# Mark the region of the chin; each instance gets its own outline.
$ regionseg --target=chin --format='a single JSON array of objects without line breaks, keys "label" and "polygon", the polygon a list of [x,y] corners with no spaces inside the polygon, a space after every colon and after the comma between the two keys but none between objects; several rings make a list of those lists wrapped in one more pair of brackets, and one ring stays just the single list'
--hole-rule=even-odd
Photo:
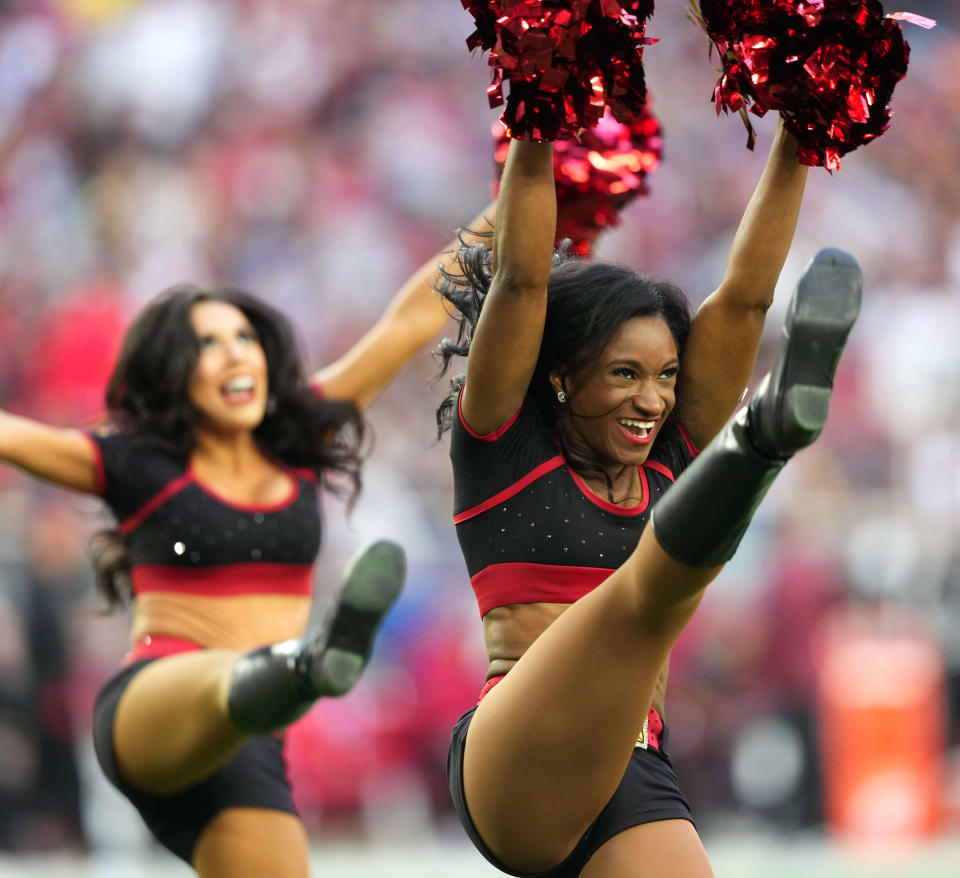
[{"label": "chin", "polygon": [[621,462],[626,465],[640,465],[646,462],[649,457],[651,447],[648,445],[627,456]]},{"label": "chin", "polygon": [[620,465],[639,465],[643,463],[648,459],[654,443],[655,440],[643,446],[632,446],[628,448],[621,447],[617,449],[618,453],[612,456]]},{"label": "chin", "polygon": [[228,434],[232,433],[251,432],[258,428],[263,423],[265,412],[252,412],[246,416],[235,415],[231,417],[207,418],[207,422],[216,432]]}]

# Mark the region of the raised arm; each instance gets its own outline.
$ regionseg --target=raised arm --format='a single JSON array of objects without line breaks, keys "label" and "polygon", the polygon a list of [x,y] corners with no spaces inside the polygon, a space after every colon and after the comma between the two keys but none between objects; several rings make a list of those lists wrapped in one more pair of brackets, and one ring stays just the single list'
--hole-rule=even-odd
[{"label": "raised arm", "polygon": [[[455,248],[458,242],[452,240],[444,251],[423,264],[398,291],[380,319],[339,359],[314,373],[312,380],[328,398],[352,401],[362,409],[367,407],[417,352],[437,336],[449,317],[443,302],[433,287],[439,264],[451,271],[455,264]],[[484,235],[492,228],[496,207],[494,201],[461,232],[464,241],[488,241]]]},{"label": "raised arm", "polygon": [[31,475],[60,486],[92,494],[97,489],[97,458],[93,443],[81,431],[70,429],[58,429],[27,418],[0,411],[0,460],[15,466]]},{"label": "raised arm", "polygon": [[493,255],[494,275],[474,333],[467,364],[467,378],[461,402],[464,419],[475,433],[488,434],[503,426],[521,405],[537,361],[546,312],[546,289],[551,267],[556,230],[556,198],[551,143],[532,143],[514,140],[511,144],[501,183]]},{"label": "raised arm", "polygon": [[764,171],[744,214],[734,240],[725,274],[719,288],[705,300],[695,315],[682,363],[678,393],[678,414],[691,437],[701,449],[713,438],[733,412],[753,371],[767,311],[772,302],[775,288],[794,234],[808,169],[796,159],[797,143],[780,122]]}]

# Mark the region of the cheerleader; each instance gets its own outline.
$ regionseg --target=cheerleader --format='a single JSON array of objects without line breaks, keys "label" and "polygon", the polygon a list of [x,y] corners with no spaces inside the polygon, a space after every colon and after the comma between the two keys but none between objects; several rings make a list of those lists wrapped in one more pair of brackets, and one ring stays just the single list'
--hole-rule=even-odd
[{"label": "cheerleader", "polygon": [[[343,358],[311,376],[304,375],[290,322],[270,306],[237,288],[185,286],[170,289],[142,310],[127,333],[106,394],[110,430],[91,432],[56,428],[6,412],[0,413],[0,459],[52,484],[101,497],[115,518],[118,529],[95,535],[91,547],[99,585],[111,606],[132,600],[132,647],[120,670],[105,684],[96,701],[93,734],[97,758],[110,781],[133,803],[156,838],[205,878],[297,878],[308,874],[308,840],[294,808],[284,762],[282,730],[322,697],[342,696],[356,683],[370,656],[377,630],[402,588],[405,564],[402,548],[389,541],[376,542],[360,553],[347,572],[333,611],[320,629],[305,635],[313,587],[312,571],[322,538],[317,491],[333,475],[357,492],[366,407],[411,357],[436,335],[448,316],[432,285],[437,258],[425,264],[397,294],[382,318]],[[470,224],[481,232],[492,207]]]},{"label": "cheerleader", "polygon": [[551,143],[512,142],[502,182],[492,252],[464,246],[459,271],[447,274],[442,292],[462,313],[461,343],[445,346],[445,358],[467,353],[466,371],[438,412],[441,430],[450,427],[457,532],[482,618],[490,666],[480,702],[453,729],[447,771],[456,810],[471,840],[488,860],[507,874],[556,878],[625,878],[647,871],[691,878],[713,874],[667,752],[664,700],[670,649],[724,563],[732,556],[759,501],[789,456],[815,439],[825,421],[834,372],[859,306],[861,279],[855,260],[840,251],[822,251],[801,279],[784,328],[787,336],[773,371],[736,418],[727,423],[752,372],[767,311],[793,235],[806,176],[794,138],[781,127],[735,238],[725,275],[691,320],[683,292],[618,266],[565,259],[554,254],[555,202]]}]

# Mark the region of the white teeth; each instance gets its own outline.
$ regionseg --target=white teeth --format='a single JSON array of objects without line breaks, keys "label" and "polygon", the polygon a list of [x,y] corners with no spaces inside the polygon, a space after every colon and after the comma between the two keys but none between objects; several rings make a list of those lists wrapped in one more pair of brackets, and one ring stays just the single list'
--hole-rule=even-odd
[{"label": "white teeth", "polygon": [[239,392],[250,391],[254,389],[255,383],[253,377],[248,375],[244,375],[233,378],[227,381],[223,386],[224,392]]},{"label": "white teeth", "polygon": [[632,418],[618,418],[618,422],[623,426],[627,428],[639,439],[645,439],[650,435],[655,424],[655,420],[646,421]]}]

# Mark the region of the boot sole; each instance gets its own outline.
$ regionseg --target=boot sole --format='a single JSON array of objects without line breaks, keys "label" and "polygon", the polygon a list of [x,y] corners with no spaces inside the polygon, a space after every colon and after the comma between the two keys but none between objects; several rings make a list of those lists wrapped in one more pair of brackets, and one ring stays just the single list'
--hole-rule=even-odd
[{"label": "boot sole", "polygon": [[784,325],[785,345],[771,375],[772,390],[779,399],[777,425],[778,445],[797,448],[807,446],[818,436],[826,422],[835,373],[847,339],[859,312],[862,296],[862,273],[855,259],[840,249],[825,249],[816,255],[800,280]]},{"label": "boot sole", "polygon": [[383,621],[401,593],[405,577],[406,568],[404,550],[395,543],[384,540],[372,544],[357,554],[350,565],[330,623],[322,642],[312,646],[319,651],[312,665],[310,675],[319,694],[336,697],[348,692],[358,681],[369,659],[375,639]]}]

